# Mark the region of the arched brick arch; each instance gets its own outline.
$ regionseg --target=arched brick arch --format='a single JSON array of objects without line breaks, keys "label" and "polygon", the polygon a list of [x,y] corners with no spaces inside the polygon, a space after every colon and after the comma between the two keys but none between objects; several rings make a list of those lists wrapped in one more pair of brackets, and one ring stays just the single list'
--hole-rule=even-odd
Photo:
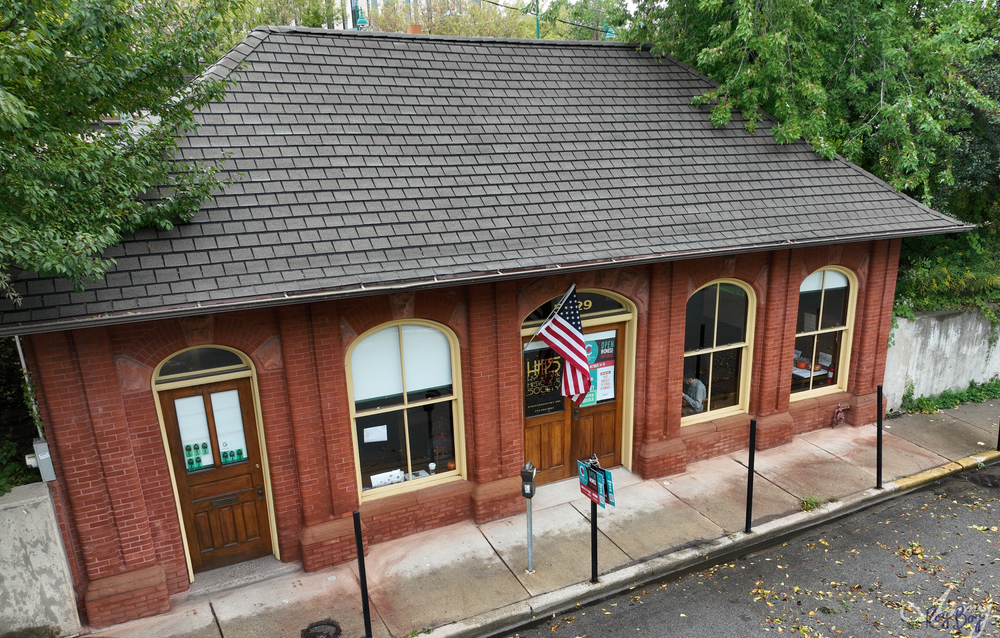
[{"label": "arched brick arch", "polygon": [[688,267],[688,287],[687,294],[688,298],[701,288],[715,280],[727,278],[743,281],[753,289],[759,305],[765,303],[767,296],[768,262],[765,255],[759,255],[753,254],[699,260]]},{"label": "arched brick arch", "polygon": [[[122,348],[117,354],[152,368],[176,352],[195,344],[189,342],[188,333],[182,325],[183,319],[176,319],[141,324],[131,330],[126,339],[118,339]],[[210,316],[211,328],[206,338],[197,340],[207,345],[212,344],[232,347],[254,358],[254,353],[268,342],[274,335],[261,325],[273,323],[271,317],[243,316],[231,313]],[[261,311],[257,315],[269,312]],[[254,319],[266,319],[263,322]]]},{"label": "arched brick arch", "polygon": [[865,289],[871,243],[857,243],[853,244],[815,247],[801,252],[801,268],[791,272],[789,278],[789,289],[797,291],[807,276],[820,269],[829,266],[840,266],[853,272],[858,280],[859,289]]},{"label": "arched brick arch", "polygon": [[578,289],[599,289],[614,292],[628,299],[635,305],[640,316],[645,316],[649,302],[649,279],[647,273],[628,268],[620,268],[615,270],[593,271],[545,277],[533,280],[520,289],[517,298],[517,310],[519,322],[523,322],[526,317],[537,308],[553,298],[562,296],[574,282]]},{"label": "arched brick arch", "polygon": [[463,349],[467,344],[467,327],[464,294],[458,289],[441,291],[435,290],[408,292],[391,295],[340,302],[340,320],[342,340],[342,348],[345,353],[357,337],[371,329],[389,321],[414,318],[431,320],[447,326],[456,334]]}]

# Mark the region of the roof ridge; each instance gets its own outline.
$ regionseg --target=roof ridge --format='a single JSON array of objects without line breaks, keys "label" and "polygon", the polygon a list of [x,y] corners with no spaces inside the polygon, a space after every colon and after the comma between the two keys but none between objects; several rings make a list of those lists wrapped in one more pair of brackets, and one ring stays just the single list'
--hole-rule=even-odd
[{"label": "roof ridge", "polygon": [[508,38],[463,36],[424,34],[413,34],[397,32],[363,31],[336,29],[329,29],[295,26],[263,26],[256,29],[276,34],[284,34],[293,33],[319,36],[323,35],[367,38],[417,40],[451,41],[456,42],[478,42],[501,43],[542,46],[576,46],[621,48],[626,47],[631,48],[635,47],[648,50],[652,46],[649,42],[638,46],[634,43],[615,41],[569,40],[523,38]]},{"label": "roof ridge", "polygon": [[242,64],[244,60],[260,46],[270,35],[270,27],[257,27],[235,45],[215,63],[206,69],[199,79],[213,78],[219,80],[224,80]]}]

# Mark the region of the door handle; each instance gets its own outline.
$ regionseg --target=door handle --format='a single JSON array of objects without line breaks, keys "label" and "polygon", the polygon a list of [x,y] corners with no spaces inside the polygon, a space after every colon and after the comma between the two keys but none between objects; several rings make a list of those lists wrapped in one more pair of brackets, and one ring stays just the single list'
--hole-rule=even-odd
[{"label": "door handle", "polygon": [[258,501],[264,501],[265,499],[263,486],[257,486],[256,488],[258,499]]},{"label": "door handle", "polygon": [[573,421],[578,420],[579,414],[579,406],[575,405],[574,404],[572,417]]}]

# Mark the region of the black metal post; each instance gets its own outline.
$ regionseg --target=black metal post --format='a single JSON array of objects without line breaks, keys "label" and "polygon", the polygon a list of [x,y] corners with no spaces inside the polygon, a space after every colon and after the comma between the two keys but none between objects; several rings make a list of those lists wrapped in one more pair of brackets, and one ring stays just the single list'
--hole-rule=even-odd
[{"label": "black metal post", "polygon": [[364,638],[372,638],[372,627],[364,556],[360,511],[354,510],[353,515],[358,561],[358,566],[360,582],[365,630]]},{"label": "black metal post", "polygon": [[876,489],[883,489],[883,475],[882,471],[883,465],[883,386],[878,384],[877,389],[877,480]]},{"label": "black metal post", "polygon": [[591,583],[598,583],[598,545],[597,510],[597,503],[591,500],[591,532],[592,550],[591,554],[592,574]]},{"label": "black metal post", "polygon": [[745,533],[751,533],[751,527],[753,496],[754,469],[755,457],[756,425],[756,419],[751,419],[750,426],[749,456],[748,463],[748,474],[747,493],[746,510]]}]

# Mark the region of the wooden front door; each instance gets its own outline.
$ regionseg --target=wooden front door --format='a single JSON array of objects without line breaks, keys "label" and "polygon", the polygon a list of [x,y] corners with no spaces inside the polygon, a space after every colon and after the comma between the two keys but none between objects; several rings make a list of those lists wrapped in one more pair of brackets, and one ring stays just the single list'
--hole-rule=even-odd
[{"label": "wooden front door", "polygon": [[256,422],[250,379],[246,378],[160,392],[174,472],[176,477],[184,524],[194,572],[204,571],[271,554],[272,546]]},{"label": "wooden front door", "polygon": [[625,323],[584,328],[592,374],[592,390],[579,407],[560,395],[563,361],[553,350],[535,340],[522,355],[523,364],[525,409],[524,432],[525,460],[531,462],[538,470],[535,482],[542,484],[569,478],[577,474],[576,462],[596,454],[602,467],[608,468],[621,465],[621,449],[623,390],[623,355]]}]

